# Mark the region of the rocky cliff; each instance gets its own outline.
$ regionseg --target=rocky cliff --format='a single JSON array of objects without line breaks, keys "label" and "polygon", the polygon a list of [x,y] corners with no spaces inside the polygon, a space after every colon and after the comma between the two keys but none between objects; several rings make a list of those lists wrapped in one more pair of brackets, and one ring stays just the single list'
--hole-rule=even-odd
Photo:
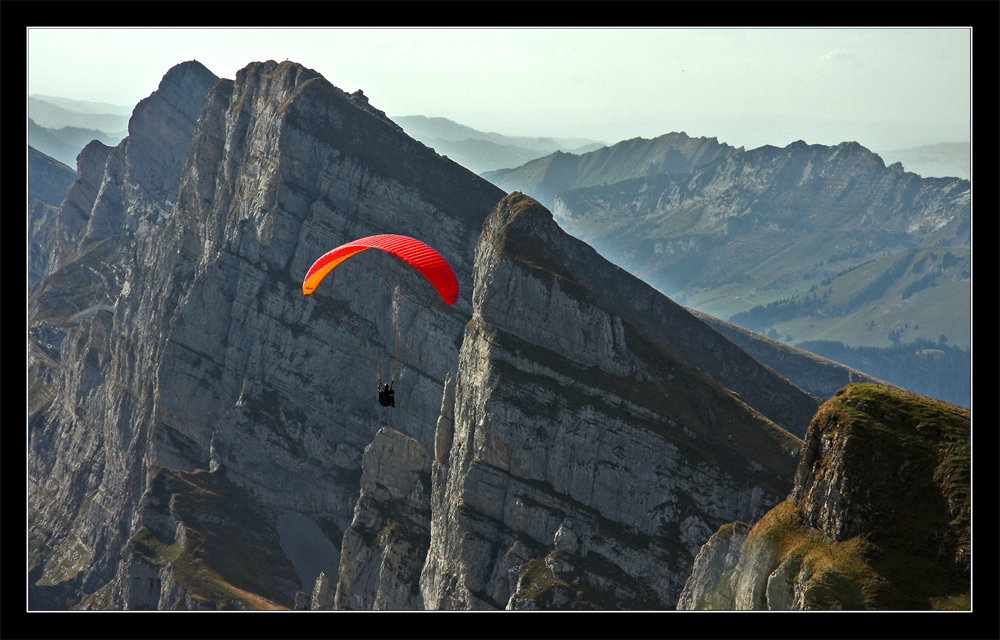
[{"label": "rocky cliff", "polygon": [[[389,231],[420,236],[448,256],[461,280],[470,280],[472,250],[483,218],[503,193],[404,135],[360,94],[347,95],[299,64],[252,63],[233,80],[218,80],[198,63],[179,64],[133,113],[129,137],[113,150],[95,144],[81,155],[81,175],[62,210],[62,238],[52,272],[38,284],[30,302],[30,479],[33,594],[44,600],[54,593],[73,606],[159,608],[187,603],[180,591],[212,606],[254,606],[231,594],[253,591],[226,558],[198,553],[197,540],[212,538],[210,523],[233,523],[209,503],[197,520],[158,505],[176,502],[153,487],[162,472],[199,475],[186,478],[202,493],[223,482],[264,531],[278,532],[276,554],[262,556],[258,579],[276,585],[261,596],[288,607],[288,563],[307,542],[324,561],[290,575],[306,590],[321,570],[337,571],[339,543],[357,502],[362,454],[384,419],[371,399],[375,381],[362,372],[355,339],[338,319],[348,316],[363,324],[377,322],[343,292],[324,291],[307,299],[301,292],[301,276],[315,257],[352,237]],[[455,356],[468,304],[463,300],[447,310],[427,310],[421,319],[423,343],[396,384],[402,408],[397,421],[430,448],[444,377]],[[381,272],[368,268],[352,272],[355,285],[372,289]],[[184,550],[198,560],[190,571],[177,571],[173,559]],[[238,591],[203,586],[209,573]],[[153,576],[159,582],[138,589],[138,575]]]},{"label": "rocky cliff", "polygon": [[[108,609],[291,608],[673,608],[698,547],[719,525],[734,520],[753,522],[789,492],[800,440],[819,402],[682,308],[562,231],[544,207],[520,193],[509,195],[407,136],[359,93],[345,94],[313,71],[293,63],[252,63],[231,79],[218,79],[197,62],[178,65],[133,113],[129,137],[114,149],[93,142],[80,156],[78,176],[54,222],[56,238],[46,249],[47,270],[29,299],[29,514],[31,607]],[[413,270],[353,258],[311,296],[303,296],[300,281],[315,257],[351,238],[389,232],[422,238],[448,258],[464,291],[451,307],[422,301]],[[395,336],[383,320],[408,317],[408,345],[398,356],[397,409],[379,408],[361,347],[389,351]]]},{"label": "rocky cliff", "polygon": [[741,522],[723,525],[702,548],[678,601],[678,609],[746,610],[863,609],[896,610],[970,608],[971,482],[970,411],[908,392],[872,384],[849,385],[824,404],[809,427],[796,473],[794,487],[788,498],[751,527]]},{"label": "rocky cliff", "polygon": [[[446,378],[431,461],[413,441],[391,430],[383,430],[365,453],[365,478],[354,519],[345,536],[335,600],[324,576],[315,584],[313,608],[544,609],[671,609],[698,539],[726,512],[745,512],[753,522],[782,493],[800,442],[701,371],[644,332],[668,333],[670,328],[711,352],[735,348],[704,324],[689,324],[691,316],[562,232],[542,205],[519,193],[505,198],[487,219],[475,254],[471,320],[466,327],[455,375]],[[795,389],[784,403],[812,407],[811,398]],[[782,389],[773,373],[757,364],[757,375]],[[619,283],[615,291],[602,289],[601,273]],[[385,461],[397,456],[410,462],[388,466]],[[624,302],[645,299],[645,307]]]},{"label": "rocky cliff", "polygon": [[[746,512],[754,521],[781,493],[799,441],[646,333],[657,329],[649,317],[619,315],[615,309],[645,286],[620,273],[617,301],[601,291],[599,278],[583,280],[580,273],[618,270],[593,254],[586,263],[578,260],[585,247],[562,232],[542,206],[528,196],[514,194],[505,198],[486,221],[476,253],[472,320],[466,325],[450,407],[447,402],[438,425],[432,476],[430,546],[419,584],[427,609],[536,608],[594,608],[649,609],[672,608],[699,537],[725,513]],[[683,324],[686,313],[678,307],[660,310],[660,330]],[[705,340],[725,340],[702,324]]]},{"label": "rocky cliff", "polygon": [[45,275],[53,270],[50,253],[52,247],[57,246],[58,238],[57,228],[61,212],[61,205],[69,190],[78,177],[74,170],[43,153],[29,146],[28,159],[28,208],[27,231],[28,261],[28,286],[29,290]]},{"label": "rocky cliff", "polygon": [[[65,606],[99,590],[117,569],[122,545],[126,543],[147,476],[143,460],[148,444],[141,424],[152,412],[155,369],[149,359],[162,327],[157,323],[142,325],[130,321],[135,311],[124,304],[147,266],[137,249],[135,227],[122,229],[127,221],[149,220],[149,212],[169,210],[177,188],[156,188],[166,177],[130,170],[137,165],[157,163],[159,158],[184,158],[190,148],[194,119],[185,127],[166,127],[158,144],[140,131],[113,149],[94,141],[78,156],[78,177],[46,231],[49,241],[28,249],[42,254],[46,275],[33,288],[29,302],[29,532],[31,548],[32,599],[56,597]],[[171,70],[145,104],[166,103],[168,112],[197,113],[215,77],[200,64],[192,63]],[[181,173],[176,167],[167,176]],[[157,122],[144,123],[155,129]]]}]

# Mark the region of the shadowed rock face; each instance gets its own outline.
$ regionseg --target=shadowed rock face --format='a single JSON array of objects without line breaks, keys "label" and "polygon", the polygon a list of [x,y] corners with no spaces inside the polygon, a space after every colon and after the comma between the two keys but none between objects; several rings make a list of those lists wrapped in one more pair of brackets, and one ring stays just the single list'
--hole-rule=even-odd
[{"label": "shadowed rock face", "polygon": [[[30,534],[36,550],[32,559],[37,585],[57,594],[64,606],[104,587],[117,568],[121,549],[130,533],[148,471],[143,461],[148,445],[145,425],[152,412],[155,370],[149,352],[159,346],[162,325],[133,323],[134,313],[124,304],[133,283],[160,284],[153,261],[139,262],[135,231],[149,222],[163,222],[176,196],[182,163],[191,147],[194,124],[206,94],[217,79],[198,63],[186,63],[169,72],[158,90],[144,101],[146,111],[189,114],[166,122],[145,122],[147,134],[138,134],[133,148],[127,139],[113,149],[93,141],[78,156],[78,178],[69,191],[54,224],[55,239],[47,245],[47,277],[34,287],[29,305],[30,327],[29,369],[34,372],[29,428]],[[133,176],[127,168],[136,163],[171,165],[171,171],[156,175],[157,190],[146,176]],[[141,113],[135,123],[144,124]]]}]

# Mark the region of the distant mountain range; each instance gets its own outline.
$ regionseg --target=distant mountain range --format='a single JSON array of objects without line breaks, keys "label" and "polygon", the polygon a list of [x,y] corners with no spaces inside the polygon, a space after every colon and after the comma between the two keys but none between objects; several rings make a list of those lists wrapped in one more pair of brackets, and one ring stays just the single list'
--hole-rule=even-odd
[{"label": "distant mountain range", "polygon": [[[445,118],[411,115],[392,118],[407,134],[478,174],[490,171],[517,168],[533,160],[558,152],[583,154],[609,145],[605,142],[584,138],[566,138],[511,136],[477,130]],[[126,136],[131,107],[36,94],[29,97],[29,116],[32,123],[28,142],[41,151],[73,167],[77,153],[93,138],[112,146]],[[937,144],[882,152],[885,163],[901,162],[907,170],[925,177],[970,177],[970,142],[946,142]]]},{"label": "distant mountain range", "polygon": [[77,179],[76,171],[29,145],[28,164],[29,173],[28,196],[29,205],[37,200],[49,205],[56,206],[60,205],[73,182]]},{"label": "distant mountain range", "polygon": [[967,142],[944,142],[936,144],[926,145],[913,148],[886,151],[880,153],[887,164],[900,162],[906,170],[925,177],[957,177],[965,179],[971,179],[971,144]]},{"label": "distant mountain range", "polygon": [[28,134],[29,145],[75,170],[77,165],[76,159],[81,150],[89,143],[94,140],[98,140],[108,146],[116,146],[128,133],[122,132],[111,134],[95,129],[87,129],[75,127],[66,127],[55,129],[40,126],[33,120],[29,119]]},{"label": "distant mountain range", "polygon": [[97,102],[83,101],[45,95],[34,94],[29,97],[29,116],[43,127],[60,128],[67,126],[98,129],[110,132],[126,130],[132,107],[123,106]]},{"label": "distant mountain range", "polygon": [[[491,171],[519,168],[532,161],[560,152],[580,155],[606,147],[617,147],[619,143],[610,143],[583,138],[522,137],[480,131],[445,118],[417,116],[395,116],[391,119],[401,126],[407,134],[479,174]],[[969,179],[971,175],[971,142],[943,142],[935,144],[878,152],[887,166],[899,161],[905,170],[926,177],[955,177]]]},{"label": "distant mountain range", "polygon": [[[580,155],[609,145],[605,142],[582,138],[563,138],[512,136],[480,131],[445,118],[413,115],[391,117],[410,136],[477,173],[519,167],[530,161],[560,151]],[[127,125],[133,107],[35,94],[29,97],[29,116],[34,124],[29,135],[56,137],[56,142],[36,139],[29,142],[42,152],[72,166],[76,155],[89,140],[79,145],[79,140],[89,134],[107,144],[115,144],[127,135]],[[944,142],[912,148],[887,151],[880,153],[887,164],[901,162],[905,169],[925,177],[957,177],[970,179],[970,142]],[[59,131],[67,128],[75,131],[63,133]]]},{"label": "distant mountain range", "polygon": [[442,117],[403,116],[392,118],[407,134],[478,174],[493,170],[518,167],[534,159],[559,151],[583,153],[604,147],[606,143],[582,138],[562,139],[543,137],[513,137],[479,131]]},{"label": "distant mountain range", "polygon": [[128,133],[128,122],[131,108],[101,103],[74,100],[52,96],[34,95],[29,97],[28,113],[29,117],[28,139],[31,146],[75,170],[77,154],[92,140],[98,140],[109,146],[116,146]]},{"label": "distant mountain range", "polygon": [[920,393],[968,407],[971,330],[971,184],[960,178],[923,178],[883,159],[854,141],[832,147],[796,142],[782,149],[770,145],[747,151],[709,138],[692,138],[679,131],[652,139],[636,138],[584,154],[554,153],[514,169],[486,172],[484,176],[505,190],[525,192],[549,207],[562,227],[682,304],[768,336],[824,355]]}]

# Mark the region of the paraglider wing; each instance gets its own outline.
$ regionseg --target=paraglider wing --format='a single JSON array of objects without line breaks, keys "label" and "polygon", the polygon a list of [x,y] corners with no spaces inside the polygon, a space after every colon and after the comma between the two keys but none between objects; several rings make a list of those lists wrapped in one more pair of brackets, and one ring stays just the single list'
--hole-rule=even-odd
[{"label": "paraglider wing", "polygon": [[399,235],[385,234],[366,237],[347,243],[328,252],[319,258],[309,269],[303,282],[303,293],[307,295],[312,293],[325,276],[339,264],[348,258],[370,248],[380,249],[392,254],[414,267],[427,279],[440,295],[446,304],[451,304],[458,298],[460,289],[458,281],[449,263],[435,250],[419,240]]}]

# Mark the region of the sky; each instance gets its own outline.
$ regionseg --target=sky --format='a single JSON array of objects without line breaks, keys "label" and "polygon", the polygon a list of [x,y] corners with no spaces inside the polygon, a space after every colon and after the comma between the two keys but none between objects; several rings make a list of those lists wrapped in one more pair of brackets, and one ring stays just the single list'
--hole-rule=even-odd
[{"label": "sky", "polygon": [[288,59],[319,72],[334,85],[348,92],[362,90],[372,105],[391,116],[440,116],[479,130],[513,136],[584,138],[607,143],[680,131],[751,149],[767,144],[781,147],[797,140],[830,145],[853,140],[877,152],[943,142],[970,141],[972,84],[971,27],[947,28],[367,28],[229,28],[28,28],[27,93],[130,106],[152,93],[169,67],[196,59],[218,76],[229,79],[250,62]]}]

